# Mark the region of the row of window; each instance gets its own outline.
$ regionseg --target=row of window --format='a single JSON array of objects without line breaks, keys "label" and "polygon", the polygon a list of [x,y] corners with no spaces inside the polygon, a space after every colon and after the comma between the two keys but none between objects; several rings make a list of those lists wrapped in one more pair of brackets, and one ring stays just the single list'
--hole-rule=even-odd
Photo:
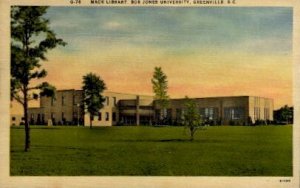
[{"label": "row of window", "polygon": [[[11,118],[12,121],[16,121],[17,119],[17,117],[13,116]],[[23,120],[26,118],[22,117],[19,119]]]},{"label": "row of window", "polygon": [[[108,96],[106,96],[105,99],[105,105],[108,106],[109,106],[110,101]],[[62,96],[61,99],[61,105],[64,106],[65,106],[65,96]],[[113,103],[116,107],[117,104],[117,100],[116,97],[112,97],[113,99]],[[54,104],[55,99],[53,96],[51,99],[51,106],[55,105]],[[73,105],[75,105],[78,103],[75,103],[75,95],[73,95]]]},{"label": "row of window", "polygon": [[[109,116],[110,118],[109,114],[110,116],[109,112],[105,112],[105,118],[104,116],[105,121],[109,121]],[[98,121],[102,121],[102,112],[98,112],[98,116],[97,114],[98,118]],[[112,121],[116,121],[116,114],[114,111],[112,114]],[[94,120],[94,116],[92,116],[92,120]]]},{"label": "row of window", "polygon": [[224,115],[225,119],[232,120],[243,119],[245,115],[245,111],[244,108],[240,107],[234,107],[230,108],[224,108]]},{"label": "row of window", "polygon": [[[225,119],[240,119],[244,118],[245,114],[245,112],[244,108],[240,107],[232,107],[228,108],[224,108],[224,115]],[[219,116],[219,109],[215,107],[209,107],[205,108],[199,108],[199,112],[202,118],[208,119],[210,120],[217,119]],[[162,117],[163,114],[167,115],[166,116],[166,118],[172,118],[172,109],[164,109],[167,111],[163,112],[162,110],[155,110],[155,116],[158,117]],[[179,108],[177,109],[176,110],[176,118],[178,119],[183,118],[184,113],[184,109]]]},{"label": "row of window", "polygon": [[[43,114],[37,114],[37,119],[40,119],[40,117],[43,121],[45,117],[45,115]],[[109,121],[109,112],[105,112],[105,121]],[[99,112],[98,115],[98,121],[102,121],[102,112]],[[112,114],[112,120],[115,121],[116,121],[116,114],[114,111]],[[52,112],[51,115],[51,119],[55,119],[55,113]],[[61,118],[64,119],[65,119],[65,114],[63,111],[61,114]],[[75,118],[77,118],[77,114],[75,111],[73,114],[74,119]],[[31,119],[34,119],[34,114],[31,114]],[[92,117],[92,120],[94,120],[94,117]],[[12,119],[15,120],[15,119],[16,118]]]},{"label": "row of window", "polygon": [[[244,118],[245,114],[245,112],[244,108],[240,107],[232,107],[230,108],[224,108],[224,115],[225,119],[232,119],[232,120],[236,119],[240,119]],[[211,108],[200,108],[199,111],[200,115],[204,118],[211,120],[218,118],[218,112],[219,114],[218,108],[214,108],[210,107]],[[172,109],[165,109],[165,112],[162,112],[162,110],[155,110],[155,116],[158,117],[162,117],[163,114],[165,114],[167,119],[168,118],[172,118]],[[256,120],[261,119],[260,114],[260,108],[258,107],[254,107],[254,120]],[[176,109],[176,118],[183,118],[184,110],[185,109]],[[270,117],[269,108],[264,108],[264,119],[270,119]],[[103,112],[105,115],[104,119],[105,121],[109,121],[109,112]],[[45,115],[43,114],[37,114],[37,119],[44,119]],[[99,112],[98,113],[98,121],[102,121],[102,112]],[[116,122],[116,114],[114,111],[112,114],[112,120]],[[55,114],[53,111],[51,114],[51,118],[53,119],[55,118]],[[65,117],[65,113],[63,111],[61,114],[62,119],[66,118]],[[77,118],[77,114],[78,113],[74,112],[73,117]],[[34,119],[34,114],[31,114],[31,119]],[[94,117],[92,117],[93,121]]]}]

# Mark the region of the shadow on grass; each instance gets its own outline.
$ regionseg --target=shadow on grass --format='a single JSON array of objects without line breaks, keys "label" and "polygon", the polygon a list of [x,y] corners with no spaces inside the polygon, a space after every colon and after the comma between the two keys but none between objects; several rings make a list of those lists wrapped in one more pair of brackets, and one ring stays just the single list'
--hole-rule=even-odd
[{"label": "shadow on grass", "polygon": [[138,139],[134,140],[113,140],[116,142],[153,142],[170,143],[218,143],[221,141],[219,140],[195,140],[191,141],[190,139],[146,139],[140,140],[142,139]]},{"label": "shadow on grass", "polygon": [[[30,129],[33,130],[53,130],[62,129],[58,127],[54,127],[42,126],[38,127],[34,126],[30,126]],[[20,129],[24,130],[26,128],[23,126],[21,127],[10,127],[13,129]]]}]

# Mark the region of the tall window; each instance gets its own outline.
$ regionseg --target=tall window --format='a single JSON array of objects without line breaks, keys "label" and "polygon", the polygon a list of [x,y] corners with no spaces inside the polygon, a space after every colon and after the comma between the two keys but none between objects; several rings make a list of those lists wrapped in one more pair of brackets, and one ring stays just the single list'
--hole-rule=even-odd
[{"label": "tall window", "polygon": [[114,105],[115,107],[117,104],[117,102],[116,97],[113,97]]},{"label": "tall window", "polygon": [[54,104],[54,97],[51,97],[51,106],[55,105]]},{"label": "tall window", "polygon": [[42,123],[43,122],[45,121],[45,114],[41,114]]},{"label": "tall window", "polygon": [[200,108],[200,114],[202,117],[203,118],[207,119],[212,120],[216,117],[217,113],[217,108],[209,107],[205,108]]},{"label": "tall window", "polygon": [[170,119],[172,118],[172,109],[170,108],[171,109],[167,109],[167,118]]},{"label": "tall window", "polygon": [[113,112],[112,115],[112,121],[116,121],[116,112]]},{"label": "tall window", "polygon": [[176,119],[178,120],[182,119],[182,110],[180,109],[176,109]]},{"label": "tall window", "polygon": [[244,118],[245,114],[244,108],[240,107],[231,107],[227,108],[224,108],[225,119],[235,120]]},{"label": "tall window", "polygon": [[100,112],[98,112],[98,121],[101,121],[102,119],[102,113]]},{"label": "tall window", "polygon": [[108,105],[109,107],[109,97],[108,96],[104,98],[107,98],[105,99],[107,107]]},{"label": "tall window", "polygon": [[155,112],[155,117],[156,119],[160,119],[160,116],[161,114],[159,109],[156,109]]},{"label": "tall window", "polygon": [[105,120],[108,121],[109,121],[109,112],[106,112],[105,115]]},{"label": "tall window", "polygon": [[259,120],[260,118],[260,108],[258,107],[254,107],[254,120]]},{"label": "tall window", "polygon": [[269,112],[269,108],[264,108],[264,116],[265,120],[269,120],[270,119],[269,115],[270,117]]},{"label": "tall window", "polygon": [[65,102],[64,99],[65,99],[63,95],[62,98],[62,105],[63,107]]}]

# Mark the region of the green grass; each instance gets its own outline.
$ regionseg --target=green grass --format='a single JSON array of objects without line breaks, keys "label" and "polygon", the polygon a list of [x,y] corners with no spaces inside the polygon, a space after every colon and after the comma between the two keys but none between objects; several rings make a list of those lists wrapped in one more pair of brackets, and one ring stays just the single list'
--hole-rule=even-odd
[{"label": "green grass", "polygon": [[194,142],[188,141],[189,137],[183,127],[104,127],[91,129],[82,127],[31,127],[31,152],[23,152],[24,142],[24,128],[11,128],[11,159],[10,163],[11,175],[36,175],[40,176],[49,175],[127,175],[178,176],[292,176],[292,126],[263,126],[251,127],[229,126],[222,126],[218,127],[209,127],[205,130],[200,130],[196,133]]}]

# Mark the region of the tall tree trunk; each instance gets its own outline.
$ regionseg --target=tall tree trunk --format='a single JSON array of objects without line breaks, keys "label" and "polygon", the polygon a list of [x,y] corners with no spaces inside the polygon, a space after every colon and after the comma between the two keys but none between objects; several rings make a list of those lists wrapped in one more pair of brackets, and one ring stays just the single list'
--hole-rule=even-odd
[{"label": "tall tree trunk", "polygon": [[30,148],[30,129],[28,119],[28,108],[27,93],[27,89],[25,89],[24,94],[24,104],[23,104],[25,123],[25,146],[24,151],[27,152]]},{"label": "tall tree trunk", "polygon": [[193,141],[194,140],[194,136],[195,130],[192,126],[190,129],[191,136],[190,139],[190,141]]}]

